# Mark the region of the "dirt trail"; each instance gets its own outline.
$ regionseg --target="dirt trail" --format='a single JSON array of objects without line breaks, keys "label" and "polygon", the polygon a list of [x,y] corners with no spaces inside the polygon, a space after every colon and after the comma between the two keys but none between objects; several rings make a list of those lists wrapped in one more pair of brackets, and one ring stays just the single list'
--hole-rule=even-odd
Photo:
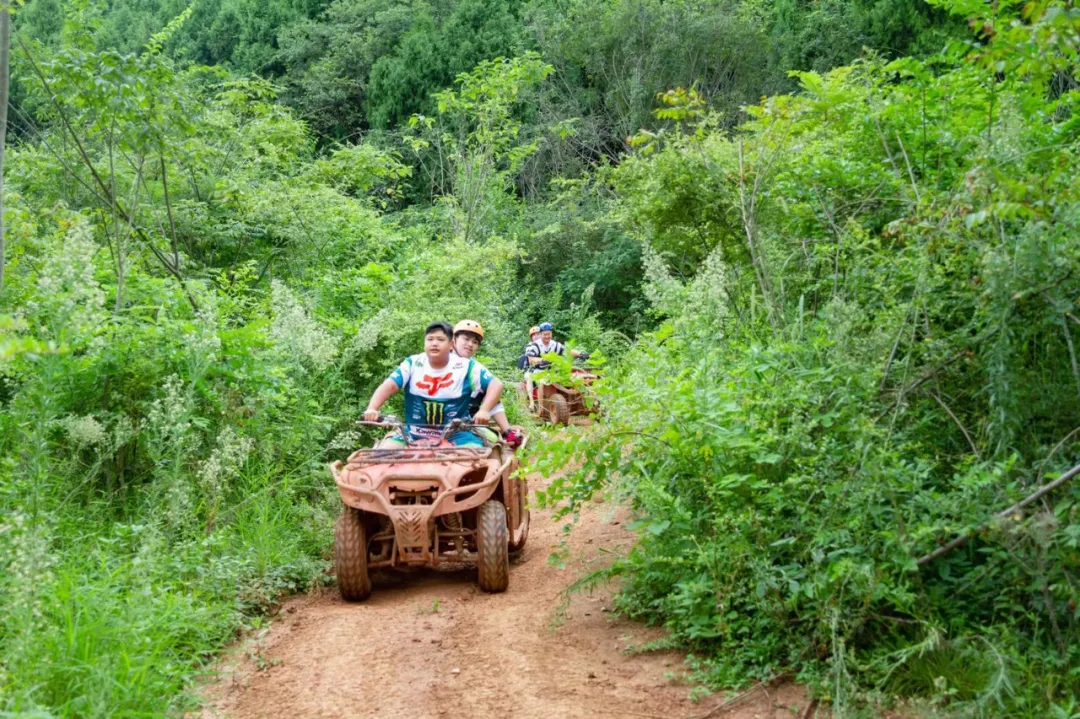
[{"label": "dirt trail", "polygon": [[[565,585],[588,569],[602,566],[605,550],[619,551],[634,540],[623,521],[606,503],[589,506],[572,537],[570,566],[564,571],[547,565],[547,557],[561,533],[548,512],[533,510],[530,540],[522,555],[512,562],[510,588],[505,594],[487,595],[476,588],[473,571],[459,568],[376,575],[374,593],[366,603],[346,604],[332,587],[318,596],[299,596],[286,602],[266,633],[243,641],[223,663],[219,681],[207,688],[203,717],[407,717],[411,719],[481,717],[561,718],[654,716],[665,719],[702,716],[724,699],[715,695],[695,704],[688,699],[689,687],[669,677],[680,672],[683,658],[675,653],[631,654],[625,649],[657,637],[657,632],[611,616],[609,592],[576,595],[561,627],[551,627]],[[756,693],[730,709],[709,716],[740,719],[795,719],[807,699],[796,686],[784,686]]]}]

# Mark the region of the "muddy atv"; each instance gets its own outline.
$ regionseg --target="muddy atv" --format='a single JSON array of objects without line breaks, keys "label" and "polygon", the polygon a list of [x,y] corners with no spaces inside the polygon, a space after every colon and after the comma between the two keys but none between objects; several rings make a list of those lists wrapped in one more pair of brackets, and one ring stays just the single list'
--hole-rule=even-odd
[{"label": "muddy atv", "polygon": [[[575,364],[570,371],[575,381],[573,387],[557,383],[533,383],[532,402],[538,409],[533,413],[548,423],[560,425],[569,425],[572,416],[587,416],[598,412],[598,406],[594,397],[586,398],[587,390],[599,376],[595,370]],[[527,384],[521,381],[519,388],[521,395],[527,398]]]},{"label": "muddy atv", "polygon": [[[329,466],[345,508],[335,526],[334,556],[338,587],[344,600],[361,602],[371,594],[370,571],[377,568],[419,566],[436,567],[444,563],[476,564],[480,589],[490,592],[506,591],[509,581],[509,553],[523,549],[530,528],[526,480],[514,476],[520,464],[516,453],[502,442],[483,447],[457,447],[445,440],[455,432],[473,428],[457,420],[444,428],[438,439],[410,440],[405,447],[359,449],[344,462],[337,461]],[[408,437],[403,424],[391,416],[376,422],[362,422],[358,424],[393,429]]]}]

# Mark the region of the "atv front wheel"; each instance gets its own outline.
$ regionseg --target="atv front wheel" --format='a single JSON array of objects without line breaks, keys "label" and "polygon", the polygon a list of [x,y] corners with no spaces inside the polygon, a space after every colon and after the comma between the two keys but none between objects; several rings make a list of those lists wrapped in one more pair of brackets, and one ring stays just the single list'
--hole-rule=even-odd
[{"label": "atv front wheel", "polygon": [[550,396],[547,401],[547,418],[552,424],[563,425],[569,425],[570,419],[569,405],[565,396],[556,393]]},{"label": "atv front wheel", "polygon": [[371,592],[371,584],[368,569],[368,552],[366,530],[364,526],[362,513],[357,509],[346,506],[336,523],[334,549],[336,575],[340,593],[345,601],[361,601],[367,599]]},{"label": "atv front wheel", "polygon": [[509,571],[508,532],[506,510],[503,504],[497,500],[489,500],[480,505],[477,512],[477,532],[476,536],[477,548],[478,583],[482,590],[495,593],[505,591],[509,582]]}]

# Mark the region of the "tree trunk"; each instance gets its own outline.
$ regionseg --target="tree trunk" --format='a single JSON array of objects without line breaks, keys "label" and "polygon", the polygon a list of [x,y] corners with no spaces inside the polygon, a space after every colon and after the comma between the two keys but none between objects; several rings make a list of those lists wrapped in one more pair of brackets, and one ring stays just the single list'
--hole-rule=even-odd
[{"label": "tree trunk", "polygon": [[11,21],[10,8],[7,0],[0,0],[0,294],[3,290],[5,263],[5,239],[3,219],[4,204],[3,191],[4,187],[3,176],[9,94],[9,58]]}]

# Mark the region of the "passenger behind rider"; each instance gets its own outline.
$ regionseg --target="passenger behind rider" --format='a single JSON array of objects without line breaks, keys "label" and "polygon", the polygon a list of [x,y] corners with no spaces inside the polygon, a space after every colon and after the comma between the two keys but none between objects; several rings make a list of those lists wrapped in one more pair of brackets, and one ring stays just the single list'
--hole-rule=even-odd
[{"label": "passenger behind rider", "polygon": [[[472,320],[462,320],[454,326],[454,351],[460,358],[471,359],[482,343],[484,336],[484,329],[479,323]],[[521,435],[510,427],[503,405],[500,401],[491,409],[491,416],[498,427],[501,436],[511,448],[516,448],[521,445],[523,439]],[[473,394],[470,410],[476,413],[486,397],[487,392],[482,389],[475,389]]]},{"label": "passenger behind rider", "polygon": [[[424,353],[410,356],[376,389],[363,416],[366,421],[378,421],[380,408],[399,390],[405,389],[405,430],[411,439],[437,439],[446,425],[457,419],[483,425],[489,421],[492,409],[499,401],[504,385],[477,361],[452,354],[453,331],[449,324],[435,321],[424,331]],[[446,438],[453,444],[460,446],[484,446],[480,437],[469,431],[458,431]],[[484,390],[485,396],[476,414],[469,413],[472,394],[477,389]],[[404,444],[404,439],[395,437],[380,442],[382,446]]]},{"label": "passenger behind rider", "polygon": [[[536,411],[536,401],[533,394],[533,380],[530,374],[547,368],[550,364],[547,360],[543,359],[543,355],[554,353],[558,355],[565,356],[567,349],[564,345],[553,338],[553,327],[551,323],[545,322],[537,327],[540,336],[538,340],[534,340],[526,347],[525,356],[529,367],[525,376],[527,393],[531,411]],[[571,348],[570,355],[575,358],[589,359],[589,353]]]}]

